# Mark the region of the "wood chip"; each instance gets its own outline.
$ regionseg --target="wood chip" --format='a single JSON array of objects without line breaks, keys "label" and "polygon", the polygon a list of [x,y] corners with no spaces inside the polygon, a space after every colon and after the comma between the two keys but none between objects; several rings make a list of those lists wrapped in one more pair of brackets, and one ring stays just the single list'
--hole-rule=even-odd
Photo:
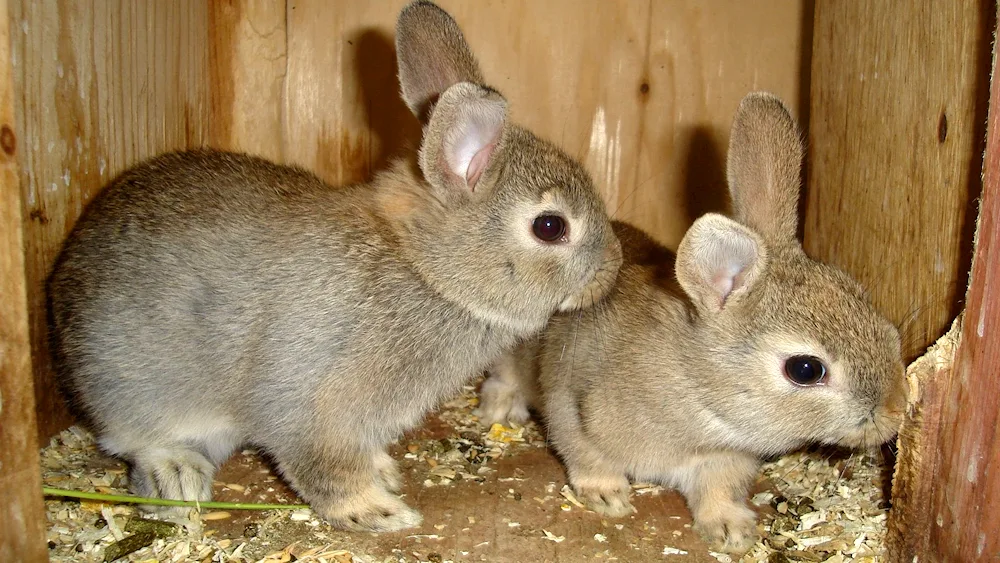
[{"label": "wood chip", "polygon": [[571,503],[579,508],[585,508],[585,506],[575,495],[569,485],[564,485],[559,494]]},{"label": "wood chip", "polygon": [[[886,560],[884,541],[886,512],[879,483],[882,469],[874,456],[861,454],[829,461],[830,453],[804,451],[787,455],[764,465],[751,502],[761,508],[759,527],[762,538],[741,561],[769,561],[774,554],[788,554],[788,561],[873,562]],[[439,440],[422,439],[403,444],[408,483],[445,487],[450,481],[504,483],[518,488],[511,494],[500,493],[508,500],[524,495],[522,506],[558,519],[562,511],[583,505],[563,480],[547,482],[522,469],[496,463],[499,458],[519,456],[523,448],[546,448],[545,440],[536,424],[490,429],[471,415],[470,398],[474,397],[474,386],[467,386],[461,395],[446,404],[438,417],[452,432]],[[335,549],[319,547],[333,540],[327,527],[309,510],[293,518],[289,511],[274,511],[255,516],[255,531],[246,535],[246,542],[213,529],[201,529],[201,520],[178,526],[176,535],[161,536],[127,557],[133,561],[229,561],[252,562],[301,561],[311,563],[355,563],[368,560],[350,553],[351,540]],[[139,513],[134,505],[103,505],[99,502],[78,502],[47,498],[46,503],[50,562],[99,561],[111,543],[134,535],[128,522]],[[97,489],[127,495],[126,466],[100,455],[91,435],[77,428],[57,435],[41,453],[42,480],[47,486],[90,491]],[[637,519],[603,523],[610,530],[624,531],[613,542],[601,533],[591,537],[605,551],[595,554],[608,561],[629,559],[630,544],[650,545],[658,532]],[[542,520],[519,518],[521,526],[504,530],[558,543],[568,540],[566,550],[587,543],[595,530],[580,538],[576,530],[560,536],[548,530],[538,531]],[[429,545],[465,534],[480,534],[494,525],[460,513],[455,521],[476,526],[470,529],[450,525],[436,534],[412,537]],[[270,529],[296,531],[278,542],[299,541],[301,546],[286,552],[281,544],[268,547]],[[671,539],[691,533],[689,526],[678,522],[658,533]],[[656,494],[662,487],[636,482],[632,487],[634,494]],[[252,474],[254,484],[278,480],[268,469]],[[477,543],[471,558],[490,553],[491,541]],[[218,482],[218,486],[245,493],[247,484]],[[719,561],[733,561],[727,554],[712,554]],[[624,536],[623,547],[610,548]],[[206,523],[216,516],[201,516]],[[385,554],[371,561],[384,562]],[[426,549],[418,557],[428,560]],[[266,494],[267,484],[256,493]]]},{"label": "wood chip", "polygon": [[546,530],[542,530],[543,532],[543,539],[552,541],[556,543],[560,543],[565,540],[565,536],[558,536]]},{"label": "wood chip", "polygon": [[231,517],[231,513],[224,511],[212,511],[201,516],[202,520],[211,521],[222,520],[227,519]]},{"label": "wood chip", "polygon": [[307,521],[312,518],[312,514],[311,510],[307,509],[300,509],[290,512],[289,518],[294,521]]},{"label": "wood chip", "polygon": [[117,541],[120,541],[125,538],[125,534],[118,525],[114,517],[112,510],[110,506],[104,505],[101,509],[102,516],[109,530]]}]

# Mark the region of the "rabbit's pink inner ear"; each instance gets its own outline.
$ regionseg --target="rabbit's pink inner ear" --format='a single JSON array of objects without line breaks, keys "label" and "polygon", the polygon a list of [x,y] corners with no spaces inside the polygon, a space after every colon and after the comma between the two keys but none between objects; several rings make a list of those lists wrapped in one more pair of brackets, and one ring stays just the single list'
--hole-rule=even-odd
[{"label": "rabbit's pink inner ear", "polygon": [[717,297],[717,308],[722,309],[725,305],[730,295],[735,291],[742,289],[747,278],[746,273],[753,266],[752,262],[744,262],[740,261],[723,265],[715,274],[710,281]]},{"label": "rabbit's pink inner ear", "polygon": [[445,158],[452,173],[465,181],[468,188],[473,190],[490,163],[500,136],[504,124],[505,110],[504,104],[482,99],[463,103],[445,147]]},{"label": "rabbit's pink inner ear", "polygon": [[718,307],[721,308],[723,307],[727,298],[733,289],[736,281],[736,276],[729,272],[716,272],[710,282],[718,298]]},{"label": "rabbit's pink inner ear", "polygon": [[466,178],[469,188],[474,190],[477,182],[485,169],[496,145],[495,139],[482,149],[478,151],[471,161],[466,174]]},{"label": "rabbit's pink inner ear", "polygon": [[678,280],[691,298],[706,310],[716,312],[724,308],[732,298],[745,292],[753,283],[760,265],[764,249],[749,229],[727,218],[710,213],[696,221],[682,241],[678,250],[677,269]]}]

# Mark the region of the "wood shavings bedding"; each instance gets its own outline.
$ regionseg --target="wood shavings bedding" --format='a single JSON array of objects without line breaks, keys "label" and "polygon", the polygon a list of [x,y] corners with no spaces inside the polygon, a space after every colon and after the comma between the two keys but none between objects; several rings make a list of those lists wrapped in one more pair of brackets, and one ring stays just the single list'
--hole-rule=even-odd
[{"label": "wood shavings bedding", "polygon": [[[798,452],[764,465],[757,492],[751,500],[761,514],[759,526],[763,538],[739,561],[776,563],[810,561],[875,563],[886,560],[884,546],[886,510],[880,485],[882,468],[872,455],[831,458],[829,452]],[[432,548],[397,549],[375,556],[369,554],[348,534],[337,534],[308,510],[261,512],[242,534],[218,538],[212,518],[224,520],[234,516],[223,512],[194,512],[177,526],[144,533],[142,544],[119,561],[153,562],[272,562],[287,561],[342,563],[395,561],[500,561],[475,552],[494,547],[494,537],[485,537],[448,559]],[[537,424],[508,428],[496,425],[487,429],[471,412],[478,402],[472,385],[463,394],[444,404],[437,417],[446,427],[446,438],[404,440],[398,456],[407,468],[407,479],[429,491],[458,486],[495,487],[508,502],[529,502],[540,509],[566,515],[588,513],[564,482],[548,482],[548,488],[522,496],[523,486],[538,478],[518,468],[498,479],[496,463],[546,446]],[[124,540],[134,536],[139,512],[131,505],[105,505],[95,502],[66,502],[52,498],[46,500],[50,557],[53,562],[100,562]],[[629,560],[629,553],[615,551],[613,534],[632,531],[644,541],[659,542],[656,553],[670,561],[734,561],[730,556],[670,543],[691,532],[688,525],[662,538],[649,530],[638,513],[633,520],[607,521],[606,530],[580,539],[518,516],[517,526],[502,525],[511,533],[521,533],[540,543],[559,544],[560,560]],[[46,486],[120,494],[128,491],[125,465],[101,455],[88,432],[74,427],[56,436],[42,452],[43,480]],[[427,534],[411,534],[408,541],[434,544],[464,533],[462,526],[438,524]],[[635,483],[633,493],[644,498],[673,493],[653,484]],[[487,512],[460,516],[466,531],[492,515]],[[601,546],[601,552],[573,553],[574,539]],[[242,483],[216,483],[237,493],[248,487]],[[666,517],[689,520],[689,513]]]}]

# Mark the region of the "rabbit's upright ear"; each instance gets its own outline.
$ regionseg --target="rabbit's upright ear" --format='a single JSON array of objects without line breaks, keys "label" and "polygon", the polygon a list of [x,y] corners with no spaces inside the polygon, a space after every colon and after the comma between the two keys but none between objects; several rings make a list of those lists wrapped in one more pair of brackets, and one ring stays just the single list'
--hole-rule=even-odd
[{"label": "rabbit's upright ear", "polygon": [[698,219],[686,233],[678,248],[675,268],[677,280],[699,310],[708,313],[715,313],[741,298],[761,279],[767,258],[766,245],[756,234],[746,227],[721,215],[710,213]]},{"label": "rabbit's upright ear", "polygon": [[481,85],[483,81],[478,64],[455,20],[446,12],[431,2],[424,0],[418,0],[405,7],[399,15],[396,28],[396,45],[399,78],[403,99],[412,112],[425,124],[429,118],[430,109],[447,89],[461,81]]},{"label": "rabbit's upright ear", "polygon": [[425,128],[419,156],[419,164],[426,179],[434,186],[444,188],[452,195],[486,197],[495,182],[495,177],[492,173],[500,168],[497,164],[504,156],[503,134],[506,122],[506,102],[499,93],[471,83],[459,83],[445,91],[434,107],[429,123]]},{"label": "rabbit's upright ear", "polygon": [[780,99],[768,93],[757,92],[746,95],[738,108],[732,127],[727,166],[727,174],[735,218],[758,233],[771,243],[782,245],[797,245],[796,236],[802,145],[796,124]]},{"label": "rabbit's upright ear", "polygon": [[507,118],[506,101],[499,93],[483,85],[478,65],[457,24],[448,13],[427,0],[420,0],[403,8],[397,24],[396,45],[403,98],[411,110],[425,125],[419,163],[426,180],[449,196],[467,197],[473,194],[480,198],[488,192],[491,182],[482,183],[481,179],[497,168],[494,164],[501,158],[503,133]]}]

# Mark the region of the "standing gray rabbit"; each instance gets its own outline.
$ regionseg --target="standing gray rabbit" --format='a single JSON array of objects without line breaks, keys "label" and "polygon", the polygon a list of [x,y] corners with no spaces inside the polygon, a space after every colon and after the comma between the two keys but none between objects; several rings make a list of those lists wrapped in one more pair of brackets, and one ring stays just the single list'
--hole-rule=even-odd
[{"label": "standing gray rabbit", "polygon": [[614,223],[623,248],[624,262],[614,287],[603,302],[580,313],[556,315],[542,336],[499,360],[483,388],[482,417],[490,422],[524,421],[531,403],[543,413],[550,441],[563,460],[575,492],[595,511],[615,517],[631,514],[629,478],[675,487],[686,496],[697,527],[719,550],[745,552],[756,540],[756,514],[745,503],[762,458],[815,442],[853,447],[875,447],[894,436],[906,404],[898,329],[871,307],[861,287],[841,271],[807,258],[796,238],[801,146],[797,127],[779,99],[760,92],[744,98],[733,123],[728,159],[728,178],[736,220],[710,213],[696,220],[681,242],[675,258],[636,228]]},{"label": "standing gray rabbit", "polygon": [[433,4],[420,0],[399,14],[396,45],[403,98],[425,125],[417,163],[402,160],[368,184],[334,189],[308,172],[245,155],[206,150],[164,154],[124,172],[89,206],[70,236],[49,282],[56,356],[72,395],[94,426],[102,449],[131,463],[130,483],[137,495],[208,501],[215,469],[242,443],[256,444],[272,457],[281,473],[317,513],[339,528],[385,532],[419,525],[421,516],[388,491],[399,488],[401,477],[385,447],[517,342],[540,331],[554,311],[585,307],[600,298],[617,274],[621,252],[601,199],[583,168],[555,147],[508,121],[505,98],[483,83],[478,66],[453,18]]}]

